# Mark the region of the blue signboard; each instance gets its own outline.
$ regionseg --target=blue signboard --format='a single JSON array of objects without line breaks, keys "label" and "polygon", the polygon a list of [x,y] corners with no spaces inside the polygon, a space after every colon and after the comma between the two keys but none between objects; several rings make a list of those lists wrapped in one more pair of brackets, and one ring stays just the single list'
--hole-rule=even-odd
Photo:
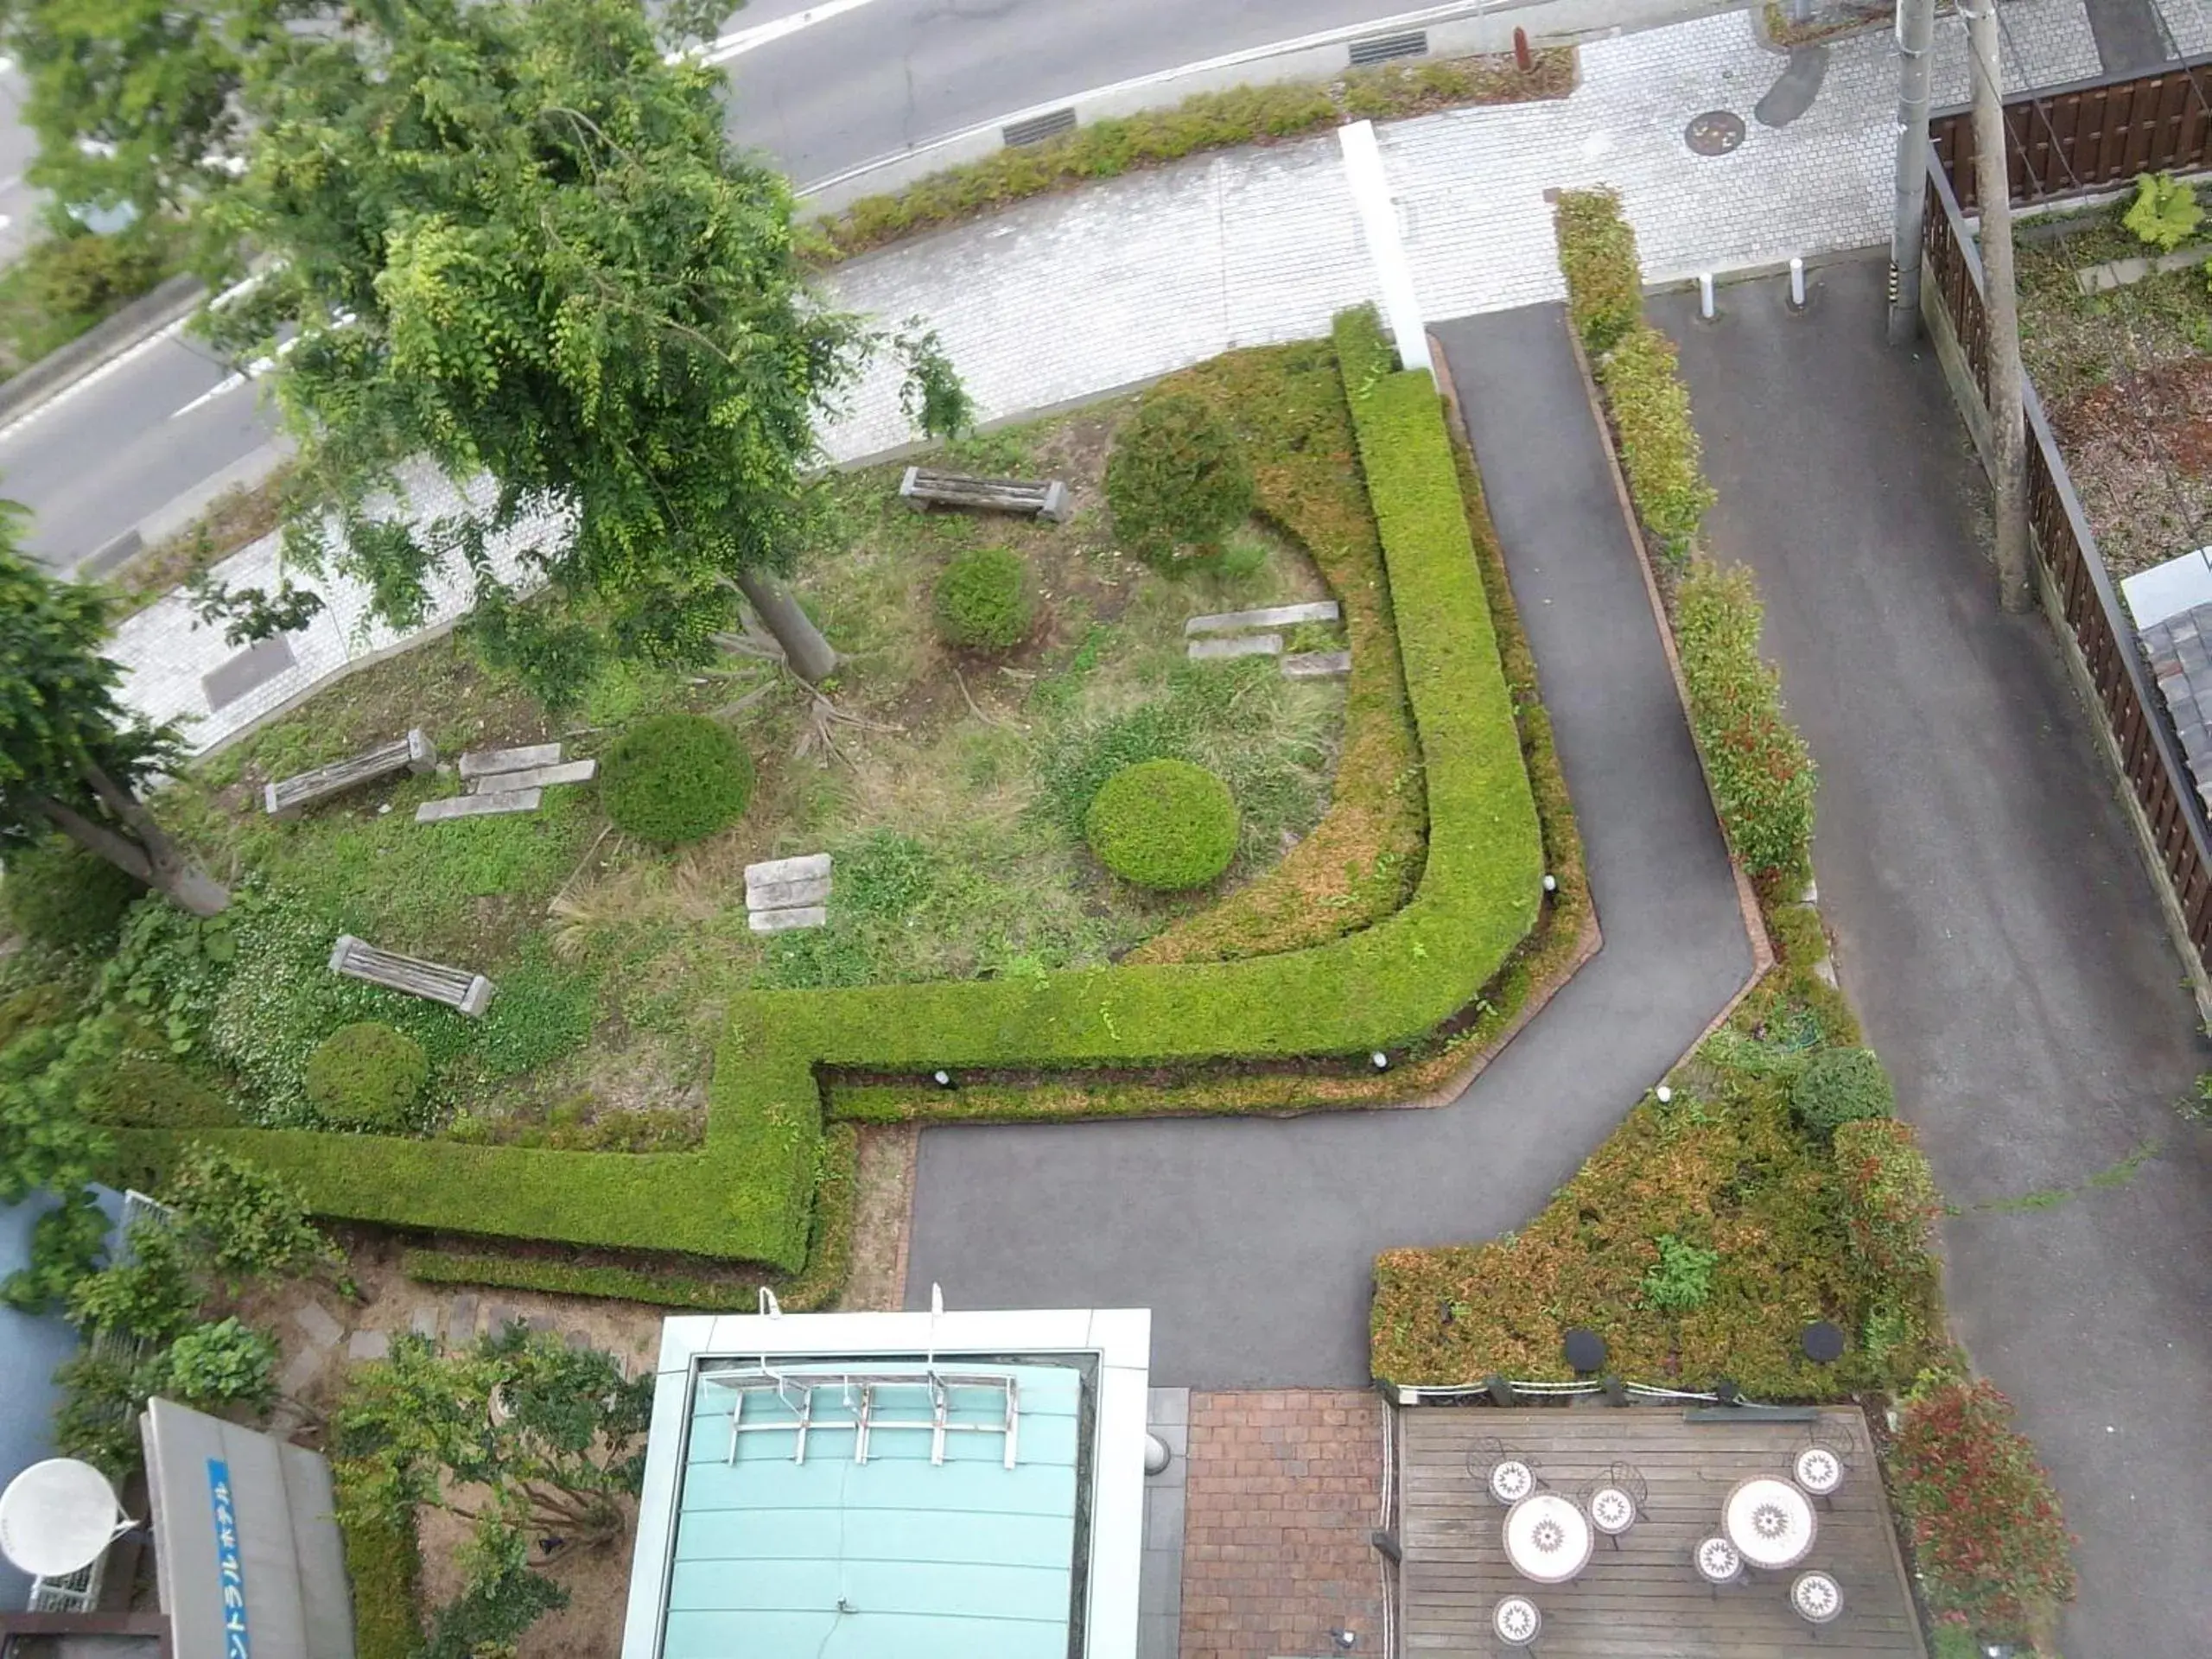
[{"label": "blue signboard", "polygon": [[242,1563],[229,1471],[226,1459],[209,1458],[207,1470],[213,1506],[225,1636],[224,1659],[251,1659]]}]

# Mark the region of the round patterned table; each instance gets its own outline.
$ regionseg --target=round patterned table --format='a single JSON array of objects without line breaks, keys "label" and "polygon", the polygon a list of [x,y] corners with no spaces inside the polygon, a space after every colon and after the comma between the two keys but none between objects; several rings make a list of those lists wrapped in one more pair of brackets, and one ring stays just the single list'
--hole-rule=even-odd
[{"label": "round patterned table", "polygon": [[1816,1625],[1830,1623],[1840,1616],[1843,1606],[1840,1587],[1834,1578],[1824,1572],[1812,1571],[1801,1573],[1791,1585],[1790,1598],[1792,1607],[1805,1621]]},{"label": "round patterned table", "polygon": [[1793,1461],[1793,1474],[1796,1484],[1815,1497],[1832,1497],[1841,1486],[1845,1473],[1842,1459],[1833,1448],[1815,1443],[1799,1449]]},{"label": "round patterned table", "polygon": [[17,1475],[0,1495],[0,1554],[24,1573],[49,1579],[65,1577],[96,1561],[116,1536],[133,1523],[118,1507],[111,1484],[99,1469],[79,1459],[57,1458],[34,1464]]},{"label": "round patterned table", "polygon": [[1509,1647],[1524,1649],[1530,1647],[1541,1632],[1541,1619],[1540,1611],[1533,1601],[1525,1597],[1516,1595],[1502,1599],[1494,1611],[1494,1629],[1500,1640]]},{"label": "round patterned table", "polygon": [[1604,1484],[1589,1495],[1588,1511],[1592,1526],[1601,1534],[1616,1538],[1628,1531],[1637,1520],[1637,1506],[1631,1495],[1621,1487]]},{"label": "round patterned table", "polygon": [[1574,1503],[1556,1493],[1536,1493],[1515,1503],[1503,1522],[1503,1541],[1510,1561],[1521,1575],[1540,1584],[1557,1584],[1569,1581],[1586,1566],[1593,1548],[1593,1534],[1588,1519]]},{"label": "round patterned table", "polygon": [[1535,1490],[1536,1483],[1533,1471],[1528,1463],[1517,1459],[1507,1459],[1495,1465],[1489,1474],[1489,1488],[1494,1498],[1509,1508],[1531,1495]]},{"label": "round patterned table", "polygon": [[1723,1521],[1725,1535],[1751,1567],[1779,1571],[1797,1565],[1811,1549],[1817,1535],[1817,1520],[1812,1503],[1800,1489],[1784,1480],[1764,1477],[1745,1479],[1732,1489],[1724,1504]]}]

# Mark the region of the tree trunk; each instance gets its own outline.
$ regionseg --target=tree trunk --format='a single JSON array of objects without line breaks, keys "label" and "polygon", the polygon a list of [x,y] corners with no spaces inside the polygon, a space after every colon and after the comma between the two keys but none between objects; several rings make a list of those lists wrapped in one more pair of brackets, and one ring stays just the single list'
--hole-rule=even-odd
[{"label": "tree trunk", "polygon": [[741,569],[737,577],[738,586],[783,650],[789,665],[803,680],[817,684],[834,672],[841,661],[837,653],[782,584],[766,572]]},{"label": "tree trunk", "polygon": [[136,796],[115,783],[100,767],[86,762],[80,769],[86,783],[128,834],[93,823],[53,801],[41,804],[48,817],[82,846],[122,868],[192,914],[204,918],[221,913],[231,903],[231,895],[176,844]]},{"label": "tree trunk", "polygon": [[2024,397],[2011,218],[2008,148],[2002,100],[1997,0],[1980,0],[1979,10],[1968,14],[1980,254],[1986,283],[1989,406],[1992,434],[1996,556],[2000,603],[2007,612],[2025,612],[2034,604],[2026,510]]}]

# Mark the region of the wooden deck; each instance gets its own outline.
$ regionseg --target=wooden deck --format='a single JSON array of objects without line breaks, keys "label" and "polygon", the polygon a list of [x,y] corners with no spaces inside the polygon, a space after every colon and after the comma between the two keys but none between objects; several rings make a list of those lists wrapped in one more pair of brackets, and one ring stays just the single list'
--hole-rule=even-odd
[{"label": "wooden deck", "polygon": [[[1831,1509],[1818,1509],[1818,1539],[1801,1567],[1713,1592],[1697,1574],[1690,1559],[1696,1542],[1720,1531],[1720,1505],[1736,1482],[1756,1474],[1788,1477],[1791,1455],[1809,1427],[1802,1422],[1693,1423],[1670,1408],[1415,1408],[1400,1413],[1401,1650],[1410,1659],[1507,1654],[1491,1624],[1495,1604],[1511,1592],[1529,1596],[1541,1613],[1539,1659],[1772,1659],[1772,1656],[1827,1655],[1835,1659],[1926,1659],[1863,1416],[1857,1409],[1823,1409],[1823,1431],[1849,1439],[1851,1469]],[[1616,1460],[1638,1469],[1649,1485],[1643,1517],[1613,1549],[1601,1536],[1585,1571],[1566,1586],[1534,1586],[1514,1572],[1502,1546],[1503,1511],[1468,1470],[1469,1453],[1492,1439],[1530,1459],[1547,1488],[1571,1496]],[[1816,1633],[1787,1604],[1789,1580],[1809,1567],[1827,1572],[1843,1588],[1844,1612]]]}]

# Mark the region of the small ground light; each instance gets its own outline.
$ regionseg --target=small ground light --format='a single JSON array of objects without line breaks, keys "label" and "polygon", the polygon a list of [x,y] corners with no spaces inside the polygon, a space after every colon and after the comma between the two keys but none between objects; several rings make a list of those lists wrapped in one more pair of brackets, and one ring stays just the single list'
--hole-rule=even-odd
[{"label": "small ground light", "polygon": [[1370,1062],[1374,1069],[1379,1071],[1387,1070],[1389,1065],[1389,1056],[1382,1051],[1378,1050],[1370,1052]]},{"label": "small ground light", "polygon": [[1344,1651],[1349,1651],[1356,1646],[1357,1639],[1357,1632],[1346,1628],[1334,1628],[1331,1633],[1333,1641],[1338,1649]]},{"label": "small ground light", "polygon": [[1670,1086],[1662,1084],[1657,1086],[1654,1091],[1656,1101],[1662,1105],[1669,1103],[1673,1097],[1673,1092]]},{"label": "small ground light", "polygon": [[947,1071],[940,1069],[932,1072],[932,1081],[937,1087],[949,1090],[954,1086],[951,1076]]},{"label": "small ground light", "polygon": [[1557,891],[1557,880],[1555,876],[1547,873],[1542,879],[1542,890],[1548,894]]}]

